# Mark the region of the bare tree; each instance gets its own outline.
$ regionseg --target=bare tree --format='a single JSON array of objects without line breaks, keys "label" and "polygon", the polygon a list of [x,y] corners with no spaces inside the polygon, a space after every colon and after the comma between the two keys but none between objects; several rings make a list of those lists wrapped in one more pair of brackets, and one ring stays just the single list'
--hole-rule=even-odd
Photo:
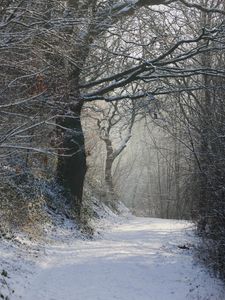
[{"label": "bare tree", "polygon": [[[166,6],[176,1],[135,0],[125,1],[99,1],[95,0],[79,1],[69,0],[65,2],[55,1],[37,3],[31,0],[20,3],[15,1],[3,6],[1,26],[5,35],[2,40],[1,54],[5,57],[4,50],[14,57],[12,64],[21,72],[16,73],[14,69],[12,75],[7,84],[3,83],[2,93],[7,88],[14,97],[8,97],[4,105],[21,109],[25,102],[28,111],[34,107],[33,102],[39,107],[41,102],[49,112],[50,128],[55,122],[58,157],[56,176],[58,183],[63,186],[65,190],[70,192],[79,215],[82,202],[82,196],[83,184],[86,171],[86,159],[81,120],[81,112],[84,102],[90,102],[96,100],[115,101],[125,99],[130,99],[134,100],[186,90],[202,90],[200,86],[175,85],[168,82],[174,78],[181,78],[195,76],[207,73],[211,76],[224,76],[224,70],[212,67],[208,68],[203,67],[197,61],[198,56],[208,51],[221,51],[222,44],[221,39],[224,33],[222,24],[212,28],[208,27],[191,37],[180,36],[179,40],[172,40],[163,48],[158,51],[159,43],[154,43],[155,52],[153,56],[148,51],[148,44],[155,42],[149,38],[145,41],[136,26],[141,15],[150,7],[161,4]],[[209,12],[224,13],[219,8],[208,8],[183,1],[178,1],[187,6]],[[91,57],[96,57],[99,62],[109,62],[118,66],[116,75],[114,69],[97,67]],[[45,85],[41,91],[32,95],[32,86],[36,85],[38,80],[37,75],[43,77]],[[120,49],[115,52],[111,51],[111,43],[117,37],[121,44]],[[138,91],[134,94],[129,94],[129,87],[133,82],[141,83]],[[195,65],[189,65],[189,60],[197,58]],[[17,143],[16,148],[29,147]],[[15,145],[2,144],[6,149]],[[159,11],[163,14],[163,6],[159,6]],[[131,32],[136,42],[131,42]],[[128,40],[123,37],[128,33]],[[160,80],[167,78],[167,82]],[[147,88],[143,83],[148,83]],[[96,69],[98,70],[96,79]],[[1,106],[1,110],[6,107]]]}]

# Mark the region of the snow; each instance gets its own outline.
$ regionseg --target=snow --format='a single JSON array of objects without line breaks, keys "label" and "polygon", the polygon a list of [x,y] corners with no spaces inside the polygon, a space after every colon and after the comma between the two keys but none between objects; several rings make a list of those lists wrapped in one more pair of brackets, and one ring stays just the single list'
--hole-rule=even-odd
[{"label": "snow", "polygon": [[[125,217],[112,217],[107,220],[107,225],[101,234],[95,236],[93,240],[84,240],[81,235],[73,234],[68,223],[68,229],[61,232],[60,237],[53,239],[44,245],[35,244],[31,254],[27,255],[25,250],[21,250],[7,246],[2,242],[0,248],[5,261],[8,260],[8,265],[5,265],[12,277],[7,279],[12,285],[16,292],[11,294],[10,300],[56,300],[60,299],[71,300],[175,300],[189,299],[204,300],[210,299],[215,300],[225,299],[223,284],[218,280],[210,276],[206,269],[195,261],[193,254],[193,244],[197,243],[197,238],[193,235],[192,225],[185,221],[143,218],[137,218],[129,215]],[[13,265],[19,270],[10,270],[9,265],[14,253],[18,256],[13,259]],[[104,226],[105,220],[100,219],[100,227]]]}]

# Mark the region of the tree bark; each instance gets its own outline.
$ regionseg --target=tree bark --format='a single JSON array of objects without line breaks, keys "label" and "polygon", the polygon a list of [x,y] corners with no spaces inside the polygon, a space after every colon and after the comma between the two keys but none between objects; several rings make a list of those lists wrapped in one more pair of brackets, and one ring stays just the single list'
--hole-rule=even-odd
[{"label": "tree bark", "polygon": [[105,181],[108,188],[111,193],[113,193],[114,189],[113,189],[112,172],[112,165],[114,160],[113,155],[113,150],[112,143],[110,139],[104,139],[104,141],[106,145],[107,156],[106,157],[105,174]]},{"label": "tree bark", "polygon": [[64,191],[70,194],[78,216],[80,216],[82,204],[83,185],[87,168],[86,162],[85,145],[81,121],[81,112],[83,104],[80,94],[78,85],[79,83],[79,74],[73,73],[74,78],[71,83],[73,91],[73,95],[68,95],[65,113],[57,118],[56,122],[58,139],[60,140],[58,152],[58,157],[56,177],[57,182],[63,187]]}]

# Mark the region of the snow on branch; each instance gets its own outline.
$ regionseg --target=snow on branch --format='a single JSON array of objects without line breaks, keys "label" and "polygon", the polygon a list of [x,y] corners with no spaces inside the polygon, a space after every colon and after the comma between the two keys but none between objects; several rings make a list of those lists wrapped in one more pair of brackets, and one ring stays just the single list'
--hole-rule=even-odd
[{"label": "snow on branch", "polygon": [[[100,100],[106,94],[131,83],[136,80],[145,81],[159,80],[160,78],[187,77],[205,74],[213,76],[224,76],[225,74],[224,69],[203,68],[199,66],[189,68],[181,66],[179,68],[178,63],[208,52],[214,52],[224,47],[221,43],[218,47],[216,44],[209,45],[210,40],[215,41],[221,35],[221,30],[220,27],[212,30],[203,29],[199,36],[192,39],[185,39],[179,41],[164,53],[153,59],[145,62],[115,75],[110,76],[82,85],[82,88],[98,86],[105,83],[105,85],[88,94],[82,96],[87,101],[92,101],[98,99]],[[180,47],[187,46],[186,50]],[[199,45],[199,41],[203,41],[203,43]],[[195,45],[190,48],[189,45]],[[223,31],[222,36],[224,36]]]},{"label": "snow on branch", "polygon": [[195,8],[204,12],[209,13],[217,13],[225,15],[225,10],[219,9],[216,7],[217,6],[209,8],[201,5],[197,3],[190,2],[190,1],[183,0],[179,0],[179,2],[180,2],[186,6],[187,7],[191,8]]}]

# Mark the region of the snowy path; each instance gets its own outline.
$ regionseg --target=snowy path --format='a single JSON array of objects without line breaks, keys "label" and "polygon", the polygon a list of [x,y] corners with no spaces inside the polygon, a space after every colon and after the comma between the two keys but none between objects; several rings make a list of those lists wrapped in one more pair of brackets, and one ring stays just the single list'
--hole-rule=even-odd
[{"label": "snowy path", "polygon": [[213,279],[198,265],[194,264],[191,250],[181,249],[177,245],[183,245],[192,239],[189,235],[191,230],[187,229],[190,225],[186,222],[141,218],[132,218],[119,225],[104,234],[104,238],[92,241],[75,240],[69,244],[60,244],[49,246],[46,250],[46,255],[39,259],[35,273],[31,278],[28,288],[20,291],[20,299],[16,295],[11,299],[34,300],[122,300],[161,300],[204,299],[221,300],[225,299],[220,282]]}]

